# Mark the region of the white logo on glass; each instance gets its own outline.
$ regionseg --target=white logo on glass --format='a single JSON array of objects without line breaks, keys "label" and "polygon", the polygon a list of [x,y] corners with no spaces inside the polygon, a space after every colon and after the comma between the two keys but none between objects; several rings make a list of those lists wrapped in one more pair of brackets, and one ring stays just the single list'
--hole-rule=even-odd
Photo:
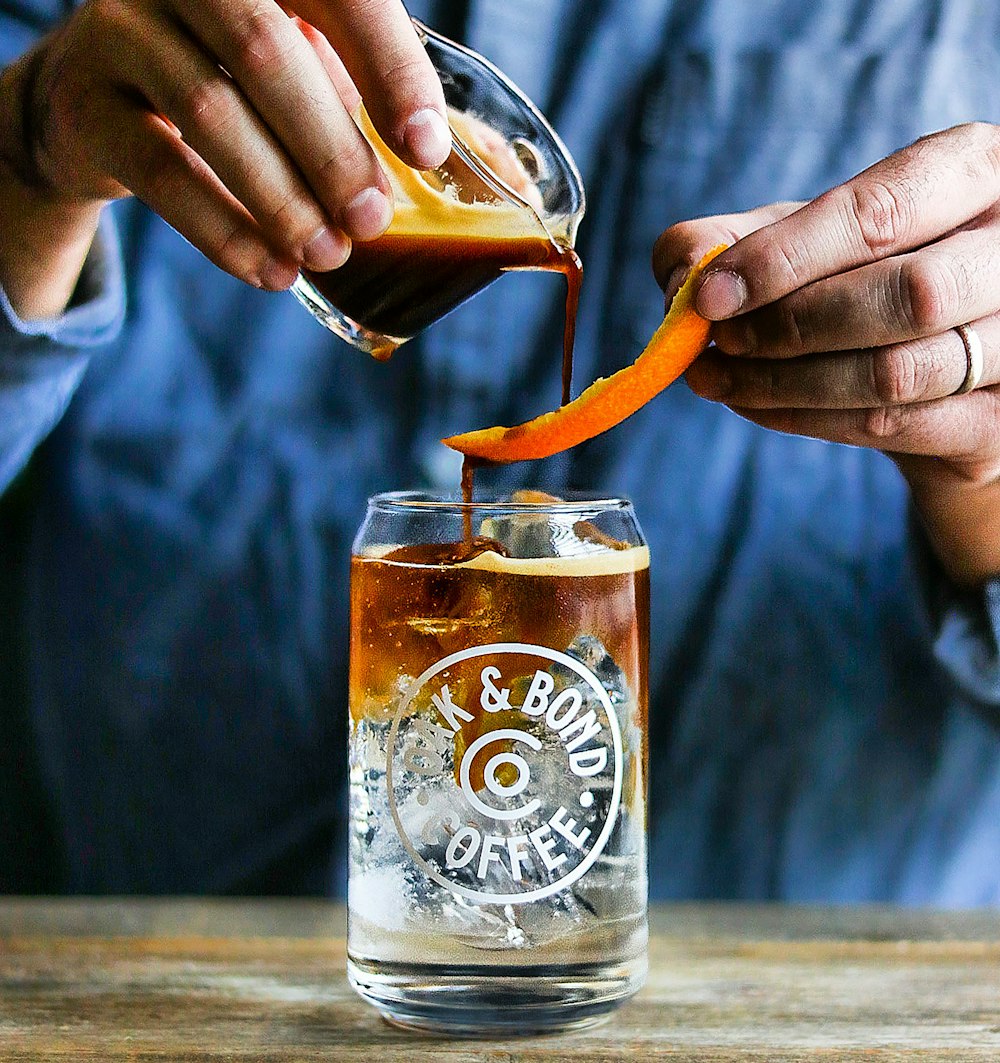
[{"label": "white logo on glass", "polygon": [[[619,723],[608,692],[590,669],[566,653],[530,644],[498,643],[457,651],[428,668],[408,688],[390,728],[387,781],[390,809],[399,837],[412,859],[432,880],[467,899],[516,905],[555,894],[582,877],[602,852],[616,822],[621,797],[623,756]],[[454,693],[456,666],[474,660],[479,704],[466,704]]]}]

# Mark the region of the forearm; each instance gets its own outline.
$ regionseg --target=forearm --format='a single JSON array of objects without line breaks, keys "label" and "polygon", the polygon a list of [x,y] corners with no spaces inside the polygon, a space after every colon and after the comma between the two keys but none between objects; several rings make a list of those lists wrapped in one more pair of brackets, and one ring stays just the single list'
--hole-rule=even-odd
[{"label": "forearm", "polygon": [[34,166],[25,109],[32,90],[32,58],[29,54],[7,68],[0,77],[0,283],[18,316],[27,321],[58,316],[69,304],[94,237],[103,201],[66,198],[50,188]]}]

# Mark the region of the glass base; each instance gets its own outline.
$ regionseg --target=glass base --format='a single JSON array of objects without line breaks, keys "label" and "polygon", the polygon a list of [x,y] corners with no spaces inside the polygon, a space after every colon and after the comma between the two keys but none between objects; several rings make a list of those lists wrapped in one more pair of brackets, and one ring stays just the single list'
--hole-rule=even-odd
[{"label": "glass base", "polygon": [[349,957],[348,978],[357,992],[377,1009],[388,1022],[409,1029],[442,1032],[461,1037],[478,1038],[518,1035],[529,1036],[591,1027],[605,1020],[611,1012],[636,993],[645,981],[647,963],[645,954],[617,964],[564,964],[537,966],[464,966],[375,962]]},{"label": "glass base", "polygon": [[380,360],[387,360],[407,338],[389,336],[367,328],[353,320],[332,306],[304,275],[299,274],[292,286],[291,291],[302,305],[325,327],[356,348]]}]

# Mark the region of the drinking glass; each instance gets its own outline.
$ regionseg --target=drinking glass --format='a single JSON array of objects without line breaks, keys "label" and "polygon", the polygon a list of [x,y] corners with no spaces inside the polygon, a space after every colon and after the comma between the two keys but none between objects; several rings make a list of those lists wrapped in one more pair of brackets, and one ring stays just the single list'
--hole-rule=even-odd
[{"label": "drinking glass", "polygon": [[392,1023],[465,1035],[498,1035],[574,1028],[595,1022],[640,988],[646,969],[646,811],[649,554],[630,504],[624,499],[462,502],[417,492],[373,496],[353,548],[350,635],[350,818],[348,971],[352,985]]}]

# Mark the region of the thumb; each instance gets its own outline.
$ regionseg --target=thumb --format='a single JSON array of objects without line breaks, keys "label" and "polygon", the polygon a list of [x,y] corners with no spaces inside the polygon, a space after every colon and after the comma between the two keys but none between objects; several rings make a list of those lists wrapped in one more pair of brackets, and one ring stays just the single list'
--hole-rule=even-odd
[{"label": "thumb", "polygon": [[685,281],[692,268],[709,250],[720,244],[731,245],[750,233],[783,219],[803,205],[797,202],[782,202],[767,205],[746,212],[712,216],[677,223],[664,231],[658,238],[653,248],[652,267],[656,281],[664,291],[667,306]]}]

